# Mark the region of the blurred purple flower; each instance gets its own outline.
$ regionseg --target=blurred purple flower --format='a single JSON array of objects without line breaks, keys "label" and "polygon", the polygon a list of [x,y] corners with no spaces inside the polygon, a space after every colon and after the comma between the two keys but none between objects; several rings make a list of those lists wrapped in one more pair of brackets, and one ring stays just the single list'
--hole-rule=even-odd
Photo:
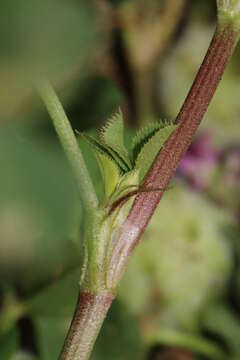
[{"label": "blurred purple flower", "polygon": [[177,174],[187,180],[189,184],[197,190],[203,190],[207,187],[209,183],[219,158],[219,154],[213,145],[212,140],[212,135],[206,132],[200,135],[192,144],[183,159],[180,163]]}]

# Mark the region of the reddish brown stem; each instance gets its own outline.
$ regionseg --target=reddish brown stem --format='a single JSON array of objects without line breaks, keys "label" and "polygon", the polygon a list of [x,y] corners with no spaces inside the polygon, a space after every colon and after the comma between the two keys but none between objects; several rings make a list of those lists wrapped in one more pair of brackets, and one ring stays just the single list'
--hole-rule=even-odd
[{"label": "reddish brown stem", "polygon": [[113,300],[114,295],[110,293],[98,294],[84,293],[80,293],[79,296],[77,305],[71,326],[65,342],[64,347],[59,359],[62,360],[83,360],[88,359],[92,350],[94,343],[106,316],[108,310]]},{"label": "reddish brown stem", "polygon": [[137,196],[127,220],[122,227],[121,235],[110,262],[109,279],[109,283],[119,281],[122,273],[125,267],[129,256],[137,244],[153,214],[177,167],[185,152],[188,148],[213,96],[218,85],[238,39],[238,34],[234,31],[232,27],[226,27],[221,29],[217,28],[205,58],[201,66],[191,89],[176,119],[176,121],[179,125],[157,157],[143,184],[143,188],[156,188],[163,189],[157,192],[141,193]]},{"label": "reddish brown stem", "polygon": [[155,161],[150,171],[147,176],[143,186],[147,188],[149,187],[163,189],[158,192],[140,194],[137,198],[133,206],[128,219],[134,225],[141,228],[141,233],[143,232],[168,185],[179,163],[192,141],[194,135],[205,113],[219,83],[233,50],[237,40],[237,34],[230,28],[226,28],[215,33],[208,51],[204,60],[200,68],[192,87],[175,121],[180,124],[174,133],[167,142]]},{"label": "reddish brown stem", "polygon": [[[117,229],[114,235],[114,242],[107,255],[106,270],[106,288],[111,289],[116,288],[127,263],[128,258],[138,242],[170,181],[173,176],[179,162],[188,148],[197,129],[206,111],[233,51],[237,41],[238,35],[231,26],[230,28],[217,29],[202,65],[184,104],[176,120],[179,125],[162,150],[157,157],[143,184],[143,189],[160,189],[157,191],[140,193],[136,198],[128,217],[121,227]],[[80,295],[75,315],[62,353],[60,357],[61,360],[83,360],[88,359],[95,340],[108,310],[113,299],[113,294],[98,294],[82,293]]]}]

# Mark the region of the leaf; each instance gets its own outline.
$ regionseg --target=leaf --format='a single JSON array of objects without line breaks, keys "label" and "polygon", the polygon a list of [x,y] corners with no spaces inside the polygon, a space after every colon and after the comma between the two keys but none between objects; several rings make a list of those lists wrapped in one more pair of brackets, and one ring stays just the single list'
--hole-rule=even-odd
[{"label": "leaf", "polygon": [[93,360],[122,360],[141,359],[145,348],[139,329],[137,318],[130,313],[126,307],[116,300],[111,307],[108,315],[103,327],[95,344],[91,358]]},{"label": "leaf", "polygon": [[133,156],[134,162],[142,148],[158,130],[162,127],[160,122],[153,122],[142,128],[137,132],[132,141],[132,150]]},{"label": "leaf", "polygon": [[[26,99],[32,96],[33,88],[30,79],[41,73],[48,75],[53,79],[53,83],[57,79],[61,81],[73,70],[81,52],[80,67],[84,69],[85,75],[91,71],[88,65],[92,56],[91,49],[96,49],[101,48],[101,44],[104,44],[105,36],[99,34],[97,29],[98,13],[93,7],[89,1],[83,1],[79,4],[74,2],[53,0],[49,1],[30,0],[1,0],[0,22],[1,44],[1,59],[4,59],[4,65],[2,62],[0,68],[1,79],[4,75],[4,81],[5,85],[0,84],[0,107],[1,119],[7,116],[15,116],[17,110]],[[25,109],[24,112],[30,116],[30,112]],[[74,84],[73,80],[69,85],[68,89]],[[78,81],[76,75],[75,83]]]},{"label": "leaf", "polygon": [[230,308],[229,308],[224,304],[214,304],[207,309],[204,315],[203,324],[205,329],[210,333],[216,335],[222,339],[227,343],[229,348],[236,354],[240,354],[240,345],[239,341],[240,337],[240,325],[238,320],[235,315]]},{"label": "leaf", "polygon": [[61,350],[65,338],[71,322],[76,304],[79,287],[80,270],[78,269],[66,275],[62,278],[56,280],[56,282],[46,288],[28,302],[29,311],[35,326],[38,345],[41,360],[48,360],[57,359]]},{"label": "leaf", "polygon": [[147,338],[147,342],[151,345],[155,345],[162,346],[164,345],[187,350],[190,350],[196,354],[201,355],[205,357],[210,360],[219,359],[226,359],[225,355],[221,348],[212,341],[206,339],[198,335],[187,333],[177,330],[168,330],[164,329],[164,330],[160,329],[160,330],[149,334]]},{"label": "leaf", "polygon": [[120,198],[125,196],[131,192],[135,191],[138,189],[139,185],[139,170],[136,169],[129,172],[122,176],[116,189],[112,197],[112,200],[113,202],[119,199]]},{"label": "leaf", "polygon": [[51,317],[37,316],[34,321],[37,331],[38,341],[38,345],[40,349],[41,360],[50,360],[58,358],[62,348],[67,332],[71,320],[71,316],[67,317],[61,316],[55,317]]},{"label": "leaf", "polygon": [[17,329],[18,328],[14,328],[5,335],[6,336],[1,337],[0,342],[0,359],[4,359],[7,360],[11,358],[17,349],[18,347],[19,339],[19,335]]},{"label": "leaf", "polygon": [[115,189],[117,185],[120,178],[120,174],[122,171],[122,169],[112,156],[108,149],[101,144],[97,139],[95,139],[89,135],[83,133],[81,136],[86,140],[93,150],[99,165],[103,179],[104,184],[105,195],[108,199]]},{"label": "leaf", "polygon": [[106,198],[109,198],[114,191],[118,183],[120,178],[120,174],[119,169],[115,162],[108,157],[107,155],[99,153],[96,153],[96,157],[99,163],[102,176],[104,181],[105,193]]},{"label": "leaf", "polygon": [[139,169],[140,182],[142,181],[151,167],[154,160],[157,155],[162,148],[164,144],[175,129],[176,125],[171,124],[173,125],[168,125],[158,131],[150,139],[142,148],[136,160],[135,167],[137,169]]},{"label": "leaf", "polygon": [[126,163],[119,155],[119,154],[110,148],[108,148],[109,153],[111,154],[114,159],[118,164],[118,165],[121,169],[122,174],[123,173],[127,172],[132,169],[132,165],[130,165],[126,164]]},{"label": "leaf", "polygon": [[[69,234],[72,228],[74,208],[77,204],[81,205],[67,161],[60,147],[43,138],[33,142],[33,137],[29,132],[29,127],[14,123],[4,127],[0,132],[0,162],[2,167],[8,171],[1,171],[0,190],[0,266],[1,278],[10,284],[18,284],[24,293],[29,293],[54,277],[79,262],[80,253],[76,244],[69,240]],[[78,242],[79,246],[82,240],[80,236]],[[81,223],[81,217],[79,217],[79,228]]]},{"label": "leaf", "polygon": [[84,133],[79,133],[79,134],[90,146],[94,151],[96,155],[96,152],[107,156],[114,162],[115,162],[118,167],[120,172],[123,173],[128,171],[128,167],[115,151],[114,151],[110,148],[107,147],[107,146],[97,139],[93,137],[88,134]]},{"label": "leaf", "polygon": [[110,157],[111,157],[111,155],[107,147],[105,146],[97,139],[90,135],[82,132],[78,132],[79,135],[89,144],[92,149],[107,155]]},{"label": "leaf", "polygon": [[115,153],[124,161],[127,166],[127,167],[129,171],[132,167],[131,161],[130,161],[128,152],[124,144],[124,127],[123,116],[121,110],[119,110],[105,125],[100,131],[99,133],[99,137],[102,143],[106,145],[108,147]]}]

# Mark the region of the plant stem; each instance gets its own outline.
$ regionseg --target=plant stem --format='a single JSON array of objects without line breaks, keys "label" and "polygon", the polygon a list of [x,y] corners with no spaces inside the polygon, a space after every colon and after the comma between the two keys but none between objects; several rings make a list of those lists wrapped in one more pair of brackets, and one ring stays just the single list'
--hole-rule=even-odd
[{"label": "plant stem", "polygon": [[157,157],[144,182],[143,188],[157,188],[162,190],[145,193],[140,193],[137,197],[126,221],[122,226],[121,238],[119,240],[118,245],[110,263],[109,276],[109,282],[119,281],[126,266],[129,257],[139,241],[157,206],[173,175],[186,150],[187,150],[212,98],[219,83],[236,44],[238,40],[238,33],[231,25],[217,28],[205,58],[201,66],[191,89],[176,119],[176,123],[179,124],[176,130],[166,143]]},{"label": "plant stem", "polygon": [[188,148],[213,96],[236,44],[238,36],[230,28],[226,28],[220,31],[216,31],[208,51],[190,91],[176,119],[176,123],[179,124],[176,130],[167,142],[155,161],[143,184],[143,188],[158,188],[163,190],[156,192],[140,194],[137,198],[130,213],[128,220],[136,226],[141,228],[141,233],[143,232],[162,196],[175,172],[177,167],[185,152]]},{"label": "plant stem", "polygon": [[97,208],[98,204],[98,200],[83,157],[74,133],[71,127],[70,123],[60,102],[53,88],[48,80],[41,80],[38,85],[38,89],[41,97],[47,109],[64,150],[68,158],[69,162],[71,166],[76,179],[82,201],[85,209],[90,210]]},{"label": "plant stem", "polygon": [[80,293],[74,317],[63,349],[59,359],[62,360],[88,360],[96,339],[114,297],[114,295],[110,293],[97,294],[85,293]]},{"label": "plant stem", "polygon": [[[238,34],[232,26],[217,27],[217,29],[202,65],[186,100],[176,120],[179,125],[162,150],[157,157],[143,184],[143,188],[158,188],[162,190],[152,192],[140,193],[137,197],[127,218],[121,227],[117,229],[117,234],[112,235],[117,237],[114,249],[108,262],[108,266],[106,276],[106,288],[116,288],[126,267],[129,258],[133,250],[138,242],[172,177],[173,176],[177,166],[191,142],[194,135],[206,111],[233,51],[238,39]],[[105,293],[95,294],[86,292],[80,294],[77,308],[60,360],[85,360],[89,358],[91,351],[100,328],[113,299],[113,294]]]}]

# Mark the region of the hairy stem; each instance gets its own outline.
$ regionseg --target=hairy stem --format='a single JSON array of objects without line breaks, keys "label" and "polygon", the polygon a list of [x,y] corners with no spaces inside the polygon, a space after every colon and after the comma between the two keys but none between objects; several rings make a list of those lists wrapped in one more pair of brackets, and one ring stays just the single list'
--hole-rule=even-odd
[{"label": "hairy stem", "polygon": [[158,192],[140,194],[137,198],[134,204],[128,219],[134,225],[141,228],[141,233],[143,232],[153,213],[176,170],[177,166],[188,148],[213,96],[236,44],[237,36],[230,28],[226,28],[220,31],[216,31],[206,56],[202,64],[191,89],[175,121],[180,125],[169,139],[155,161],[145,180],[143,187],[157,188],[162,189]]},{"label": "hairy stem", "polygon": [[122,226],[122,230],[118,245],[110,263],[109,277],[109,282],[117,282],[119,281],[126,266],[129,257],[139,241],[159,202],[170,181],[174,174],[177,167],[185,152],[188,148],[214,94],[238,40],[238,32],[235,32],[233,27],[227,26],[223,28],[217,28],[205,58],[201,66],[191,89],[176,119],[176,123],[179,124],[176,130],[166,143],[154,162],[143,184],[143,188],[157,188],[162,190],[146,193],[140,193],[137,197],[134,203],[127,220]]},{"label": "hairy stem", "polygon": [[85,360],[89,358],[96,339],[114,297],[114,295],[110,293],[97,294],[85,293],[80,293],[74,317],[63,349],[59,359],[62,360]]},{"label": "hairy stem", "polygon": [[46,80],[41,80],[38,85],[38,89],[41,97],[44,103],[53,122],[53,124],[58,135],[64,150],[67,156],[72,169],[75,176],[80,193],[81,198],[86,209],[90,210],[96,208],[98,204],[97,196],[84,161],[82,154],[73,131],[71,127],[70,123],[60,102],[53,88],[50,83]]},{"label": "hairy stem", "polygon": [[[139,240],[170,181],[180,161],[191,142],[194,135],[206,111],[233,51],[238,39],[238,34],[231,25],[217,28],[206,56],[192,87],[176,120],[179,125],[157,157],[143,184],[143,188],[161,189],[159,191],[140,193],[137,197],[127,218],[115,235],[117,241],[107,263],[108,265],[106,276],[106,288],[115,289],[119,282],[123,272],[127,265],[128,259]],[[87,292],[80,294],[78,305],[74,319],[61,356],[60,360],[83,360],[88,359],[95,340],[113,298],[113,294],[94,294]]]}]

